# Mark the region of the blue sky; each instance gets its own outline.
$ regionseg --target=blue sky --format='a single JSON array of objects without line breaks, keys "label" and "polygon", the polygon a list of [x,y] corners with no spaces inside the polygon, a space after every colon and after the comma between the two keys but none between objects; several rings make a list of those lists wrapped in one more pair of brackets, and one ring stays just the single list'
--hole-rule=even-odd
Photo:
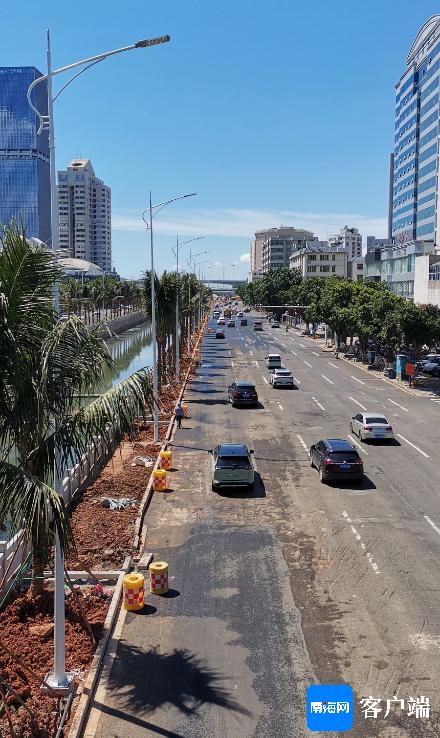
[{"label": "blue sky", "polygon": [[[133,0],[124,3],[78,0],[67,4],[49,0],[39,4],[11,3],[3,16],[0,66],[33,65],[45,69],[45,28],[51,28],[54,67],[145,38],[168,33],[172,42],[159,47],[134,51],[101,63],[74,82],[56,103],[57,168],[63,168],[77,155],[91,158],[97,175],[112,187],[113,263],[123,276],[136,276],[150,263],[141,216],[151,187],[155,202],[195,190],[199,195],[163,210],[155,221],[158,270],[174,267],[171,249],[178,232],[181,240],[202,235],[207,238],[193,245],[195,251],[206,251],[213,276],[231,275],[234,261],[236,275],[246,275],[248,266],[243,259],[254,229],[282,224],[308,227],[323,237],[345,225],[357,226],[364,235],[386,236],[388,156],[393,144],[394,86],[404,69],[406,55],[419,27],[440,8],[435,0],[369,0],[368,4],[345,0],[277,0],[276,4],[261,0],[171,0],[155,4]],[[181,260],[190,252],[186,246]]]}]

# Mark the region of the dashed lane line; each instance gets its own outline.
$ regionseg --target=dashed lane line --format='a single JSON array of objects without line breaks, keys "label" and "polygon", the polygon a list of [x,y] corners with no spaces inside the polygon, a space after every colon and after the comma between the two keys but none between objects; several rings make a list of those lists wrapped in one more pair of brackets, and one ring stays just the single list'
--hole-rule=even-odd
[{"label": "dashed lane line", "polygon": [[425,520],[426,520],[431,527],[440,535],[440,528],[436,526],[430,518],[426,515],[424,515]]},{"label": "dashed lane line", "polygon": [[326,411],[322,404],[315,398],[317,397],[312,396],[312,398],[317,405],[325,412]]},{"label": "dashed lane line", "polygon": [[392,398],[387,398],[389,401],[390,402],[402,409],[403,411],[408,412],[409,412],[408,409],[401,405],[397,402],[391,399]]},{"label": "dashed lane line", "polygon": [[352,375],[349,376],[355,381],[363,385],[365,385],[365,382],[359,379]]},{"label": "dashed lane line", "polygon": [[302,343],[298,342],[298,345],[302,347],[303,348],[307,347]]},{"label": "dashed lane line", "polygon": [[283,408],[282,404],[278,401],[278,404],[281,410],[283,410]]},{"label": "dashed lane line", "polygon": [[355,399],[354,398],[350,396],[349,399],[360,407],[365,411],[367,411],[367,408]]},{"label": "dashed lane line", "polygon": [[302,437],[300,434],[297,434],[297,438],[298,438],[302,446],[308,455],[309,452],[307,446]]},{"label": "dashed lane line", "polygon": [[259,368],[260,366],[258,361],[256,360],[254,360],[257,367]]},{"label": "dashed lane line", "polygon": [[250,355],[254,356],[253,355],[253,353],[251,349],[249,349],[250,353]]},{"label": "dashed lane line", "polygon": [[333,385],[334,383],[333,381],[328,378],[328,377],[323,374],[321,376],[329,383]]},{"label": "dashed lane line", "polygon": [[311,352],[318,357],[321,355],[318,353],[319,352],[314,351]]},{"label": "dashed lane line", "polygon": [[298,356],[297,352],[296,352],[293,350],[291,350],[291,353],[296,356]]},{"label": "dashed lane line", "polygon": [[303,360],[306,365],[310,368],[312,368],[312,365],[305,360]]},{"label": "dashed lane line", "polygon": [[268,382],[265,376],[263,375],[262,374],[264,382],[267,384],[268,384]]},{"label": "dashed lane line", "polygon": [[402,435],[398,433],[397,436],[400,438],[426,458],[429,458],[429,455],[427,454],[422,450]]},{"label": "dashed lane line", "polygon": [[295,377],[293,377],[294,380],[296,384],[300,385],[302,383]]},{"label": "dashed lane line", "polygon": [[233,369],[234,367],[234,363],[232,359],[231,360],[231,365]]},{"label": "dashed lane line", "polygon": [[358,449],[363,453],[368,456],[368,452],[359,444],[351,434],[348,434],[347,436]]},{"label": "dashed lane line", "polygon": [[374,561],[371,553],[366,550],[366,546],[363,542],[361,536],[353,524],[351,519],[348,514],[345,510],[341,513],[345,519],[349,524],[352,532],[357,541],[359,542],[361,547],[364,552],[366,557],[374,572],[379,575],[381,573],[378,566]]},{"label": "dashed lane line", "polygon": [[332,366],[334,368],[338,369],[339,367],[333,363],[329,361],[328,360],[328,364]]}]

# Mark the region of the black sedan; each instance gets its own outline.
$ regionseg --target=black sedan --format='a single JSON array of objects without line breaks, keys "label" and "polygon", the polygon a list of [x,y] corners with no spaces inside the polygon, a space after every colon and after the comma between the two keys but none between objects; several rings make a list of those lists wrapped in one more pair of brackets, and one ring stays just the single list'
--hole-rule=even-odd
[{"label": "black sedan", "polygon": [[235,379],[228,388],[228,399],[233,406],[243,405],[254,406],[258,404],[258,395],[255,386],[252,382],[245,380],[241,380]]},{"label": "black sedan", "polygon": [[336,480],[362,481],[364,475],[363,466],[363,462],[355,447],[347,441],[343,439],[324,439],[311,446],[310,451],[310,465],[318,470],[321,482]]},{"label": "black sedan", "polygon": [[225,335],[224,331],[220,330],[217,330],[215,336],[216,339],[225,339]]},{"label": "black sedan", "polygon": [[248,322],[246,318],[244,318],[240,320],[240,326],[247,326],[248,324]]}]

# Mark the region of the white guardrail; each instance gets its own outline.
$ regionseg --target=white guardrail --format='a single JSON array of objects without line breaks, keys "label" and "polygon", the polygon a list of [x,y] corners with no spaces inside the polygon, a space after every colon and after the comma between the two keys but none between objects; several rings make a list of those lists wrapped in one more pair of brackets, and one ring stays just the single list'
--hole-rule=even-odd
[{"label": "white guardrail", "polygon": [[[105,449],[102,438],[98,437],[89,447],[80,460],[73,468],[67,470],[67,474],[63,479],[61,493],[66,505],[69,506],[77,492],[93,478],[95,474],[108,459],[109,454],[105,453]],[[12,578],[16,573],[29,550],[29,544],[24,547],[21,530],[8,541],[0,541],[0,582],[1,586],[0,595],[6,591]],[[108,430],[112,449],[113,439],[110,426]]]}]

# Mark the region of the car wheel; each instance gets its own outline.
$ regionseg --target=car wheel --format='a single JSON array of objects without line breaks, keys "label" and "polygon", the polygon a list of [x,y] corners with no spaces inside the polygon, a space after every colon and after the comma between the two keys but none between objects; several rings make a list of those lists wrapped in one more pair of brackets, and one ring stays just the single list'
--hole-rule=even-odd
[{"label": "car wheel", "polygon": [[353,427],[353,425],[351,421],[350,424],[350,432],[352,433],[354,432]]},{"label": "car wheel", "polygon": [[214,485],[214,484],[213,482],[211,486],[212,490],[212,491],[216,492],[218,488]]},{"label": "car wheel", "polygon": [[310,455],[310,467],[313,468],[314,468],[315,464],[314,466],[313,456],[311,455]]},{"label": "car wheel", "polygon": [[325,479],[323,471],[322,466],[320,466],[319,471],[319,475],[321,483],[326,483],[326,479]]}]

